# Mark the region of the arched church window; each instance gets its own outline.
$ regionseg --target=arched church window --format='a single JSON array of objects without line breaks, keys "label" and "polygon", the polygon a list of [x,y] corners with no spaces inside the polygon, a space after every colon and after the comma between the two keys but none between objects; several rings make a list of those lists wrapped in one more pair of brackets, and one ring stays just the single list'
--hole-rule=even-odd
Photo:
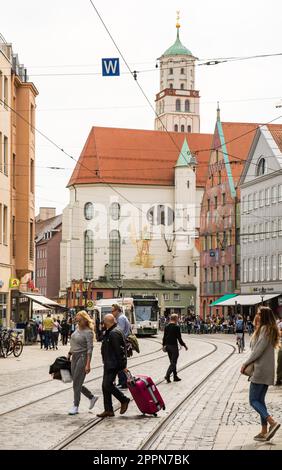
[{"label": "arched church window", "polygon": [[185,112],[189,112],[190,110],[190,104],[189,100],[185,100]]},{"label": "arched church window", "polygon": [[177,99],[176,102],[176,111],[181,111],[181,103],[180,99]]},{"label": "arched church window", "polygon": [[184,85],[185,84],[181,83],[181,90],[184,90]]},{"label": "arched church window", "polygon": [[116,202],[113,202],[110,207],[110,214],[112,219],[116,221],[119,220],[120,216],[120,204]]},{"label": "arched church window", "polygon": [[181,132],[185,132],[185,126],[183,125],[181,125]]},{"label": "arched church window", "polygon": [[190,133],[191,133],[191,125],[188,125],[187,128],[187,132]]},{"label": "arched church window", "polygon": [[88,202],[84,205],[84,216],[86,220],[90,220],[93,219],[94,213],[94,207],[92,203]]},{"label": "arched church window", "polygon": [[93,277],[94,252],[94,242],[93,231],[91,230],[86,230],[84,233],[84,278],[87,279],[92,279]]},{"label": "arched church window", "polygon": [[112,230],[109,235],[109,262],[111,277],[113,279],[120,279],[120,261],[121,257],[120,250],[120,234],[118,230]]},{"label": "arched church window", "polygon": [[177,132],[178,132],[178,126],[176,123],[174,126],[174,131]]},{"label": "arched church window", "polygon": [[266,172],[266,160],[263,158],[261,158],[258,163],[257,167],[256,176],[261,176],[265,174]]}]

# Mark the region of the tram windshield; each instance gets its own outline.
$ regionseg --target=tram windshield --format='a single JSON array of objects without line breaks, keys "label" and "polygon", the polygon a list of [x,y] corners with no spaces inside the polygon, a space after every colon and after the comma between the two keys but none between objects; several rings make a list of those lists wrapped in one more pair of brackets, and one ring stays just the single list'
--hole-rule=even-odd
[{"label": "tram windshield", "polygon": [[135,309],[136,321],[157,321],[158,317],[158,310],[156,306],[148,305],[135,305]]}]

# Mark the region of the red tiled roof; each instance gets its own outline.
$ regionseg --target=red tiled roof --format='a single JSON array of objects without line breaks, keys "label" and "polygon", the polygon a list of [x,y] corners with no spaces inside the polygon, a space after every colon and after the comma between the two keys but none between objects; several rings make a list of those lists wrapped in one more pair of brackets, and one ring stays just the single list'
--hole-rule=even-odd
[{"label": "red tiled roof", "polygon": [[280,124],[268,124],[267,126],[272,136],[280,151],[282,152],[282,125]]},{"label": "red tiled roof", "polygon": [[212,138],[212,134],[192,134],[158,131],[115,128],[93,127],[91,130],[68,185],[99,183],[149,185],[174,185],[174,167],[177,161],[185,136],[192,153],[202,149],[206,149],[196,154],[199,165],[197,171],[197,187],[205,187]]}]

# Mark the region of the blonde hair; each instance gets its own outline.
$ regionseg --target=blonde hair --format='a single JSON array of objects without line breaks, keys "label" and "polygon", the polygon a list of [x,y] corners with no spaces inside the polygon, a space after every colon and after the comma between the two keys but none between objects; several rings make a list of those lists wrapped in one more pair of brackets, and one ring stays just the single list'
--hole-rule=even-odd
[{"label": "blonde hair", "polygon": [[80,310],[82,311],[77,312],[76,316],[79,315],[87,322],[87,327],[93,331],[93,332],[95,331],[94,324],[93,320],[92,319],[88,313],[84,310]]}]

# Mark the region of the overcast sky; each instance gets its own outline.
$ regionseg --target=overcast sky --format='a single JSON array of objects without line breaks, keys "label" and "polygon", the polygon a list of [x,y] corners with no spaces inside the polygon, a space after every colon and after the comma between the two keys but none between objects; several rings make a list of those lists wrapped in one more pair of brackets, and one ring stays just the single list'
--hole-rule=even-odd
[{"label": "overcast sky", "polygon": [[[117,52],[88,0],[51,0],[47,2],[35,0],[13,0],[1,3],[0,22],[0,32],[13,47],[28,70],[29,76],[39,90],[36,126],[77,159],[92,125],[102,126],[153,129],[154,115],[131,76],[126,73],[118,78],[103,78],[99,75],[53,75],[60,74],[101,73],[101,57],[118,57]],[[200,59],[274,53],[282,52],[281,30],[282,2],[275,0],[193,0],[149,0],[93,0],[96,5],[128,62],[135,70],[154,69],[149,72],[139,74],[139,81],[153,104],[159,88],[159,73],[155,66],[156,60],[175,40],[176,32],[175,25],[176,9],[181,11],[181,41]],[[266,122],[282,114],[282,109],[274,108],[281,100],[282,57],[276,57],[227,63],[214,66],[202,66],[196,68],[196,87],[201,92],[201,132],[213,132],[216,113],[216,101],[220,101],[222,121],[243,121]],[[75,163],[53,147],[38,135],[36,156],[37,170],[37,206],[56,206],[60,212],[68,201],[68,192],[65,188]],[[48,170],[44,166],[63,166],[65,170]],[[126,71],[125,65],[121,63],[121,73]]]}]

